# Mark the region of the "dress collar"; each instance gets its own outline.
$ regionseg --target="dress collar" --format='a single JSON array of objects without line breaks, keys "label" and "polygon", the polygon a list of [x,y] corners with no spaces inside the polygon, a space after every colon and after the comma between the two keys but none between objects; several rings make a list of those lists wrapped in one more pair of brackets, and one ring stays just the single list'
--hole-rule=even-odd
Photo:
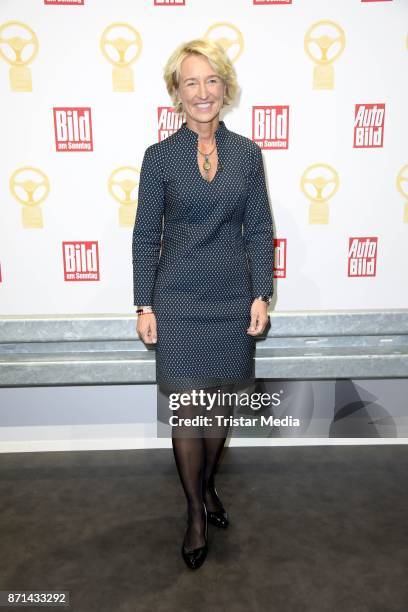
[{"label": "dress collar", "polygon": [[[187,122],[183,122],[181,126],[178,130],[183,137],[197,145],[198,142],[198,137],[199,137],[198,133],[191,129],[187,126]],[[226,135],[227,137],[228,130],[223,120],[219,120],[219,124],[217,128],[214,133],[217,144],[225,139]]]}]

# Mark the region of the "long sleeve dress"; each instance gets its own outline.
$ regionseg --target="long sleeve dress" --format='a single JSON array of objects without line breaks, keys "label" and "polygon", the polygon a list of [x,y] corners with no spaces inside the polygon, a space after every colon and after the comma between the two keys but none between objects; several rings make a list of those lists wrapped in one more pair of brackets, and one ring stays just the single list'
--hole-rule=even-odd
[{"label": "long sleeve dress", "polygon": [[223,121],[219,121],[215,134],[218,158],[217,172],[210,183],[202,176],[197,161],[198,134],[184,123],[177,131],[162,141],[150,145],[145,151],[140,174],[137,210],[132,241],[134,305],[152,305],[157,322],[156,365],[156,382],[175,389],[203,388],[231,383],[254,382],[255,338],[246,332],[250,324],[250,311],[253,298],[273,294],[274,233],[271,211],[267,192],[261,148],[251,139],[229,130]]}]

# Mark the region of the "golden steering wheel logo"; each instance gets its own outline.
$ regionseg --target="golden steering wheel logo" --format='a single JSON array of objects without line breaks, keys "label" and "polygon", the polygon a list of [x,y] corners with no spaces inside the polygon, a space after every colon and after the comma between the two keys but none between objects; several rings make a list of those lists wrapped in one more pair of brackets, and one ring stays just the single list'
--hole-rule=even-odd
[{"label": "golden steering wheel logo", "polygon": [[214,40],[221,45],[231,61],[231,62],[235,62],[243,52],[244,44],[243,36],[239,29],[231,23],[225,22],[217,22],[209,27],[205,33],[203,38],[207,39]]},{"label": "golden steering wheel logo", "polygon": [[405,164],[400,170],[397,176],[396,183],[397,188],[399,192],[405,199],[403,213],[403,222],[408,224],[408,164]]},{"label": "golden steering wheel logo", "polygon": [[119,227],[130,227],[134,225],[137,206],[137,191],[139,183],[140,171],[138,168],[130,166],[121,166],[113,171],[109,177],[108,182],[108,190],[111,196],[120,204],[119,211]]},{"label": "golden steering wheel logo", "polygon": [[134,92],[134,76],[133,71],[130,67],[140,56],[142,49],[142,39],[140,34],[132,25],[122,22],[116,22],[106,27],[102,34],[100,42],[100,48],[105,58],[113,65],[112,76],[113,91],[118,92]]},{"label": "golden steering wheel logo", "polygon": [[24,228],[43,228],[43,219],[42,212],[39,206],[48,196],[50,191],[50,186],[49,179],[43,171],[35,167],[27,166],[18,169],[12,174],[9,183],[10,191],[14,198],[24,206],[22,210],[22,224]]},{"label": "golden steering wheel logo", "polygon": [[328,224],[329,220],[329,210],[328,203],[337,191],[339,187],[339,175],[333,167],[327,164],[320,163],[309,166],[302,175],[300,182],[301,189],[306,198],[310,200],[309,219],[309,224]]},{"label": "golden steering wheel logo", "polygon": [[9,76],[10,89],[14,92],[32,92],[32,85],[31,72],[27,65],[32,62],[38,52],[39,46],[39,42],[35,33],[28,25],[18,21],[9,21],[0,25],[0,56],[10,65]]},{"label": "golden steering wheel logo", "polygon": [[[323,20],[312,24],[305,34],[304,43],[304,48],[307,55],[317,64],[314,68],[313,75],[313,89],[334,89],[334,70],[332,64],[342,53],[345,47],[345,34],[342,28],[338,24],[333,21],[327,20]],[[331,36],[327,34],[327,30],[335,31]]]}]

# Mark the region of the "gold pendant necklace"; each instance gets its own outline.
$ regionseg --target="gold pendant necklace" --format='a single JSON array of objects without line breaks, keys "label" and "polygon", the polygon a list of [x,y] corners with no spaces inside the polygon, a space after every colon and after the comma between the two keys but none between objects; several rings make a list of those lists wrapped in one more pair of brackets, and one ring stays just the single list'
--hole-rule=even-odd
[{"label": "gold pendant necklace", "polygon": [[209,157],[214,151],[216,147],[216,145],[215,145],[212,151],[208,153],[202,153],[198,148],[199,153],[204,156],[203,168],[205,172],[205,177],[208,182],[209,179],[209,171],[211,168],[211,163],[209,159]]}]

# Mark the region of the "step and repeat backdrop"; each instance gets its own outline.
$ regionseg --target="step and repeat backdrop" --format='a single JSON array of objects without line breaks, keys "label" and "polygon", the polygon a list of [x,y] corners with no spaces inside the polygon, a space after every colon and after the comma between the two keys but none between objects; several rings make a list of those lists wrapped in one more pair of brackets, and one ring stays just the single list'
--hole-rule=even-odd
[{"label": "step and repeat backdrop", "polygon": [[181,42],[202,37],[216,39],[224,46],[236,69],[240,90],[237,100],[221,112],[227,128],[253,139],[262,149],[275,228],[275,311],[408,308],[408,126],[408,0],[166,0],[1,0],[0,5],[0,120],[2,160],[0,167],[0,315],[133,313],[131,240],[136,210],[141,161],[146,147],[171,135],[186,117],[175,114],[163,81],[163,68],[169,56]]}]

